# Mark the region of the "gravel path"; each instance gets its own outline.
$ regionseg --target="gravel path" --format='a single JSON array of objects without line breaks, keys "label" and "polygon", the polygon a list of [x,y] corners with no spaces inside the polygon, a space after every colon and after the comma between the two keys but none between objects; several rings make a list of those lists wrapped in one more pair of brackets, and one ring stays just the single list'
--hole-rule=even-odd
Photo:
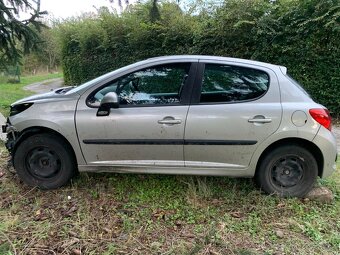
[{"label": "gravel path", "polygon": [[24,87],[24,90],[27,90],[33,92],[37,94],[45,93],[55,89],[63,86],[64,84],[64,82],[62,78],[55,78],[57,79],[52,79],[28,85]]},{"label": "gravel path", "polygon": [[[64,84],[63,79],[61,78],[55,78],[57,79],[52,79],[28,85],[24,87],[24,90],[27,90],[33,92],[37,94],[45,93],[55,89],[63,86]],[[6,120],[6,119],[0,112],[0,140],[4,140],[6,139],[6,135],[1,132],[1,126],[5,124]]]}]

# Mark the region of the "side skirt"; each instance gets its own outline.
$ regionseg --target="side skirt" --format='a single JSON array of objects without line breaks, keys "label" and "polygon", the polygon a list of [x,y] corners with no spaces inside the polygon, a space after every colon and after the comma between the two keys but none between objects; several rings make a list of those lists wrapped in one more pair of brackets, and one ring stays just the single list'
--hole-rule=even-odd
[{"label": "side skirt", "polygon": [[231,169],[219,168],[190,167],[176,167],[146,166],[123,166],[101,165],[79,165],[78,168],[79,172],[99,172],[125,173],[148,174],[158,174],[181,175],[191,175],[214,176],[219,176],[242,177],[254,177],[255,170],[247,168],[242,169],[238,168]]}]

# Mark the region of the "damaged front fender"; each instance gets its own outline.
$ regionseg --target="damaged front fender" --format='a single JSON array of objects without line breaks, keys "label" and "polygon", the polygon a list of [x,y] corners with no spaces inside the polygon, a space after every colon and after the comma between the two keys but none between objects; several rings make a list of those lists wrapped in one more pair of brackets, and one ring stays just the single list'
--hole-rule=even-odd
[{"label": "damaged front fender", "polygon": [[8,119],[7,120],[6,124],[2,126],[2,132],[6,134],[7,134],[5,144],[6,147],[9,152],[10,156],[11,156],[9,160],[8,159],[8,164],[7,168],[11,173],[15,173],[11,171],[10,170],[12,165],[13,167],[13,151],[17,140],[18,134],[18,133],[15,128],[11,125]]},{"label": "damaged front fender", "polygon": [[7,133],[7,139],[5,143],[5,145],[11,156],[10,163],[13,164],[13,160],[15,152],[17,148],[17,147],[23,139],[29,135],[37,132],[39,130],[35,129],[31,129],[26,131],[21,132],[17,131],[15,127],[11,125],[11,124],[8,120],[6,124],[2,127],[2,131],[5,133]]},{"label": "damaged front fender", "polygon": [[14,127],[8,124],[7,125],[6,131],[7,135],[7,139],[5,145],[7,149],[10,153],[11,155],[14,148],[17,138],[17,133]]}]

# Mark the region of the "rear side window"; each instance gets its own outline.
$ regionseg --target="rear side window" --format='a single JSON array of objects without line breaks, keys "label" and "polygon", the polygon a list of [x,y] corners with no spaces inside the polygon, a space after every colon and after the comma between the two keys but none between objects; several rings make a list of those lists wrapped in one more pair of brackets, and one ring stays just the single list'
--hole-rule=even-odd
[{"label": "rear side window", "polygon": [[301,84],[300,84],[288,74],[285,76],[297,87],[306,95],[311,98],[310,94],[305,90]]},{"label": "rear side window", "polygon": [[267,73],[263,71],[255,69],[235,66],[215,64],[206,64],[204,74],[201,92],[200,103],[222,102],[236,102],[250,100],[258,98],[265,94],[269,87],[269,77]]}]

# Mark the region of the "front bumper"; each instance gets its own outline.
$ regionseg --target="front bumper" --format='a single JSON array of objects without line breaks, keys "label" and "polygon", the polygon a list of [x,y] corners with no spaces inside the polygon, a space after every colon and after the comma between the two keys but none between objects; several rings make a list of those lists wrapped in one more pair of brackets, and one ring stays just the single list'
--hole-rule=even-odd
[{"label": "front bumper", "polygon": [[5,145],[9,152],[11,153],[14,147],[15,143],[15,142],[17,139],[16,135],[17,133],[15,128],[10,124],[9,120],[8,119],[5,125],[2,125],[2,132],[7,134],[7,139],[5,143]]}]

